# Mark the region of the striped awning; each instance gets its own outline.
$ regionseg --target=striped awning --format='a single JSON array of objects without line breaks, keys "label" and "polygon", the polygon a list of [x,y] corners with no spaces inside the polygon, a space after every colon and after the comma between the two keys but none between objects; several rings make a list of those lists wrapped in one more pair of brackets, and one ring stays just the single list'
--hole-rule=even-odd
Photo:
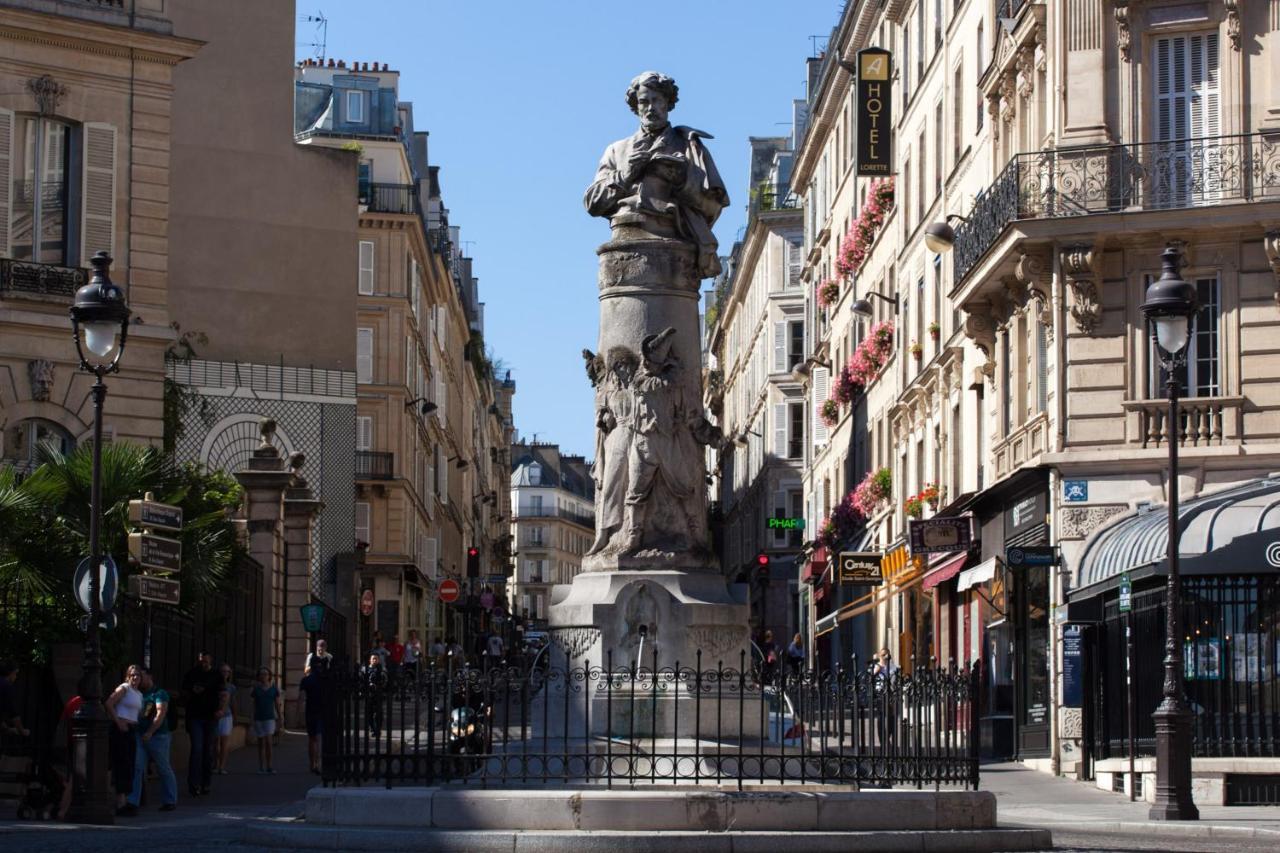
[{"label": "striped awning", "polygon": [[909,582],[924,571],[924,559],[920,556],[911,556],[905,543],[886,553],[882,560],[882,574],[886,582],[899,585]]}]

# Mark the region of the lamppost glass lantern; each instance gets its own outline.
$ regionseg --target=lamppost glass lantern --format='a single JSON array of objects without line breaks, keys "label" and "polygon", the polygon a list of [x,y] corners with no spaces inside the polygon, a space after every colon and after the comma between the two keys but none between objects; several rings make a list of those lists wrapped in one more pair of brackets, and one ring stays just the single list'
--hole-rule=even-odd
[{"label": "lamppost glass lantern", "polygon": [[109,269],[112,259],[106,251],[98,251],[91,260],[93,271],[90,281],[77,291],[70,313],[77,350],[82,369],[94,373],[115,371],[124,348],[129,324],[129,310],[122,290],[110,280]]},{"label": "lamppost glass lantern", "polygon": [[[1176,248],[1169,247],[1162,253],[1163,269],[1161,277],[1151,284],[1146,291],[1146,300],[1141,310],[1154,329],[1163,360],[1180,363],[1185,357],[1185,351],[1190,338],[1191,324],[1199,309],[1197,290],[1194,285],[1181,279],[1178,268],[1180,264],[1180,254]],[[1173,365],[1166,365],[1167,370]]]}]

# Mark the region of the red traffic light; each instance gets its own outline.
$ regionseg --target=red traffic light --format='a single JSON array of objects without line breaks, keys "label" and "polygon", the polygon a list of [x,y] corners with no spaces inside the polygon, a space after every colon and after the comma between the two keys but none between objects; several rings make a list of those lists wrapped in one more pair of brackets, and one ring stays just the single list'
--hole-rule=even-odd
[{"label": "red traffic light", "polygon": [[766,554],[762,553],[756,556],[756,562],[759,567],[767,567],[770,563],[770,557]]},{"label": "red traffic light", "polygon": [[475,547],[468,548],[467,557],[472,558],[477,557],[479,553],[478,549]]}]

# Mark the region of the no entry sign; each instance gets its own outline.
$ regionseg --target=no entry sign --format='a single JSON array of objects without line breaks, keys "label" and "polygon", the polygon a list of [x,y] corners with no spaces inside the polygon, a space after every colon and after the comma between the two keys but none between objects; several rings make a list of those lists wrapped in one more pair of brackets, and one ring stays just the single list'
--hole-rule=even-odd
[{"label": "no entry sign", "polygon": [[441,601],[445,603],[451,603],[457,600],[460,595],[460,586],[455,580],[447,579],[440,583],[438,590],[438,596]]}]

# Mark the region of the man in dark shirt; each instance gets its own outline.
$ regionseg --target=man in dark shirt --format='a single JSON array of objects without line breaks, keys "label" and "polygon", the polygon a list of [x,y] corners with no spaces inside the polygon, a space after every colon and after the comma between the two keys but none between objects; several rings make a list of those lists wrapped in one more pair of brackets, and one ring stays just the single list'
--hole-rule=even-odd
[{"label": "man in dark shirt", "polygon": [[211,784],[214,750],[216,742],[216,713],[221,704],[224,684],[220,673],[213,668],[211,654],[201,651],[197,663],[183,678],[182,689],[185,705],[186,728],[190,738],[190,754],[188,768],[188,781],[189,791],[192,796],[209,793]]},{"label": "man in dark shirt", "polygon": [[305,698],[305,720],[308,737],[308,748],[311,770],[318,775],[321,771],[321,755],[324,715],[324,706],[328,679],[331,677],[327,670],[323,672],[313,668],[299,683],[299,690]]}]

